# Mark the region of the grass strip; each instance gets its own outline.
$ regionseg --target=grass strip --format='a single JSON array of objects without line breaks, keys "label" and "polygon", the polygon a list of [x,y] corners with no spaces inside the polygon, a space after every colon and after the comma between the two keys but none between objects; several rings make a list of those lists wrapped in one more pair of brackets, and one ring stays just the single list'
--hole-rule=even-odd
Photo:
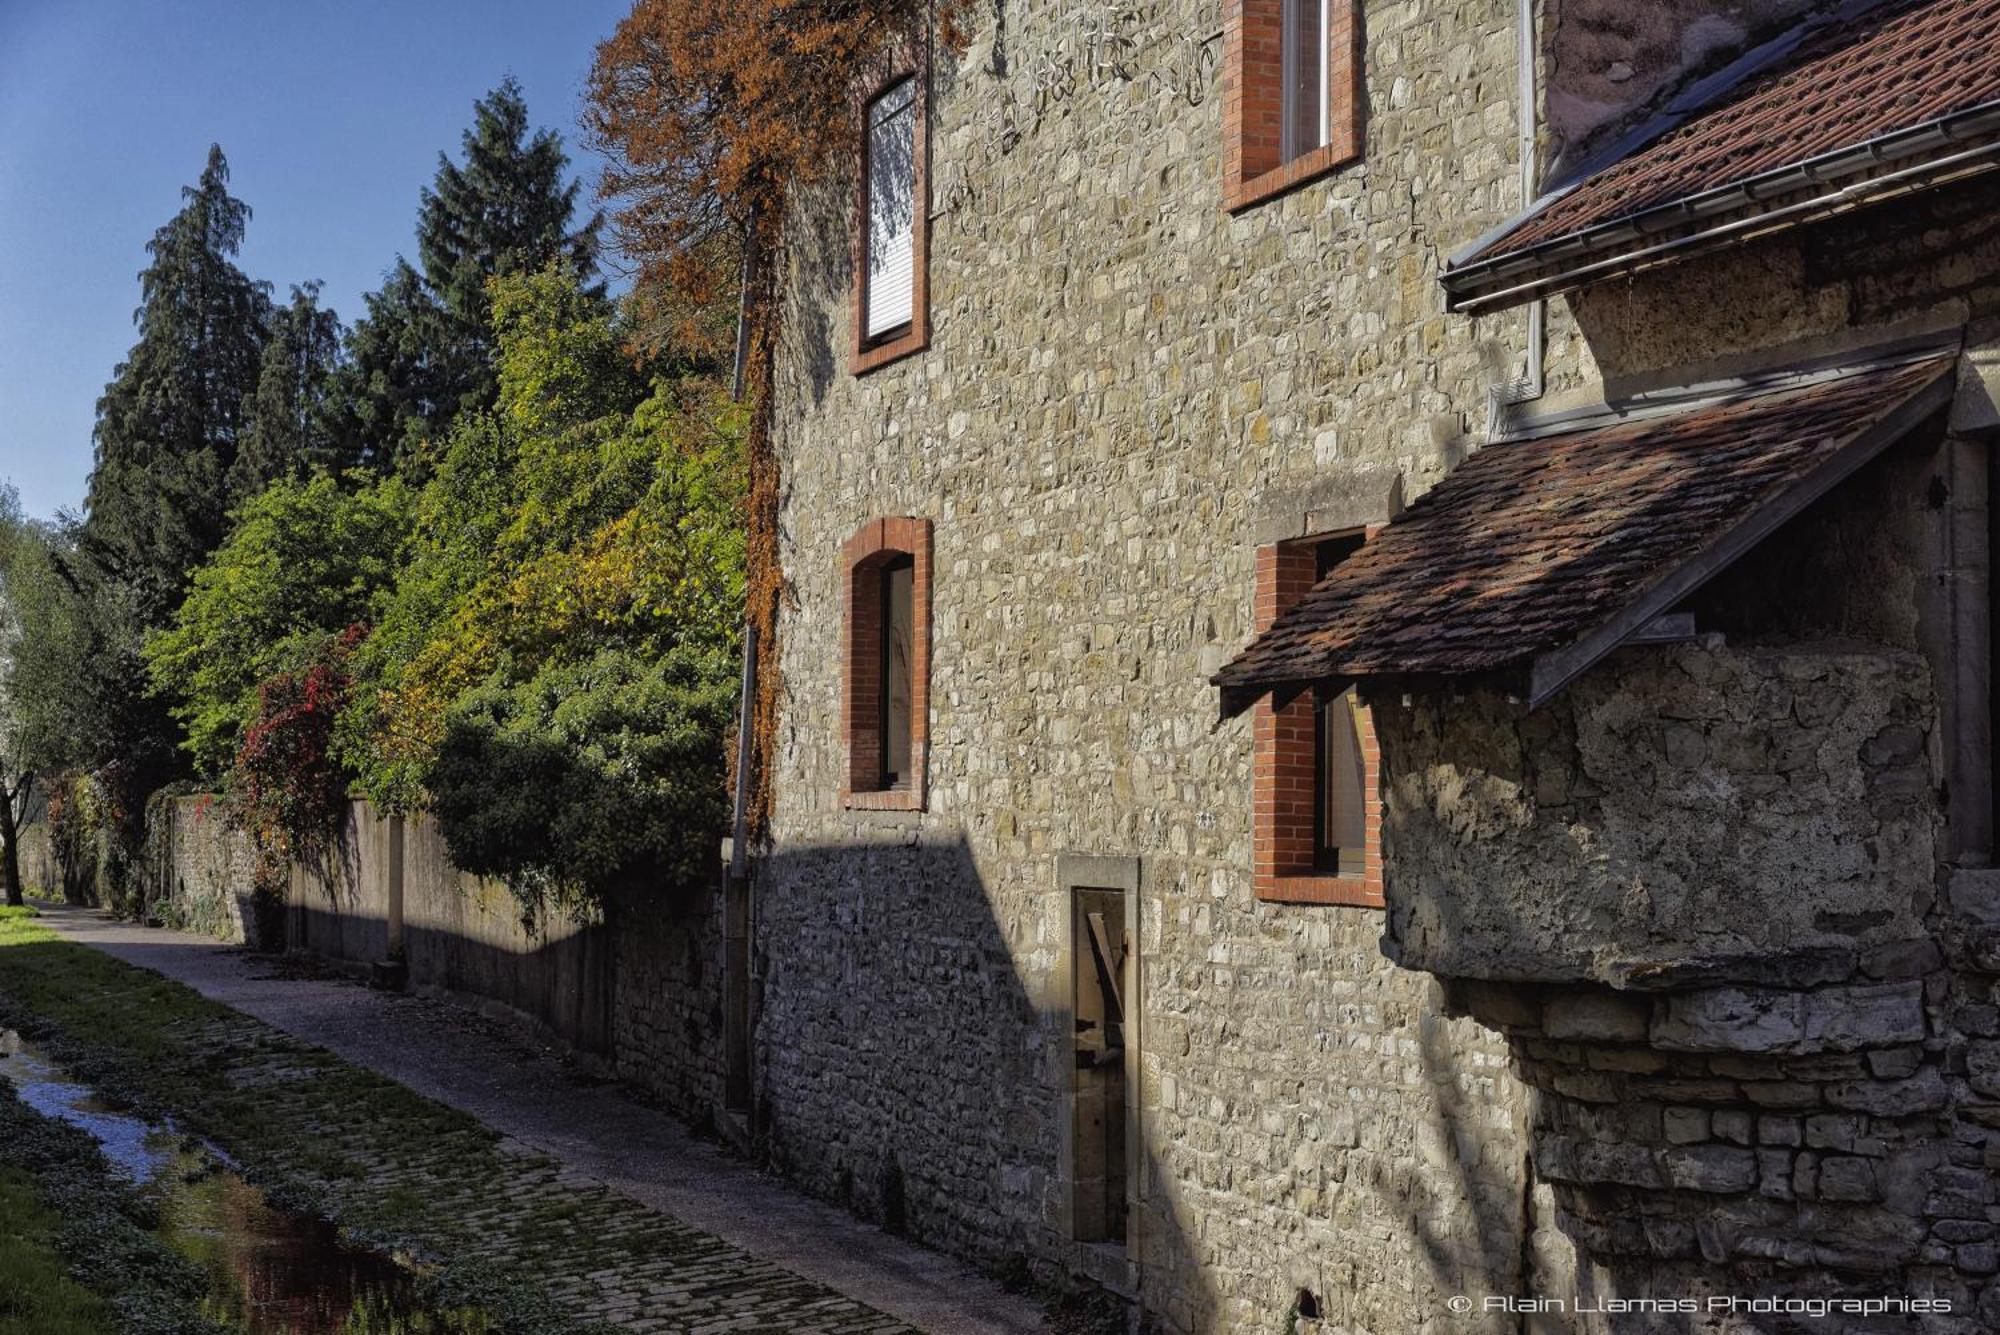
[{"label": "grass strip", "polygon": [[[502,1148],[499,1137],[476,1120],[202,996],[186,986],[63,939],[35,919],[33,909],[0,909],[0,1023],[33,1039],[76,1076],[111,1101],[177,1127],[221,1149],[276,1207],[329,1217],[358,1243],[412,1258],[432,1270],[430,1287],[458,1302],[472,1295],[494,1316],[495,1335],[576,1335],[605,1328],[580,1324],[564,1314],[527,1265],[493,1254],[489,1208],[513,1177],[554,1178],[560,1169],[545,1159]],[[123,1328],[152,1335],[212,1328],[128,1325]],[[585,1205],[600,1204],[601,1191],[574,1195]],[[90,1143],[88,1133],[52,1123]],[[8,1093],[15,1109],[34,1115]]]}]

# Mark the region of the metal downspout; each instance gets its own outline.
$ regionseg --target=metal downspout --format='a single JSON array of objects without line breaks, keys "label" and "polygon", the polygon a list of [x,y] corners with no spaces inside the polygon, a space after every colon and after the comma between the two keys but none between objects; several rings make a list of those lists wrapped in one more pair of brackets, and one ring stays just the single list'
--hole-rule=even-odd
[{"label": "metal downspout", "polygon": [[[1535,8],[1538,0],[1518,0],[1517,152],[1519,161],[1523,212],[1530,207],[1537,195],[1539,184],[1537,136],[1538,124],[1538,47]],[[1545,391],[1545,367],[1547,298],[1539,298],[1529,307],[1526,374],[1521,378],[1489,388],[1486,438],[1490,441],[1504,432],[1509,408],[1541,399]]]}]

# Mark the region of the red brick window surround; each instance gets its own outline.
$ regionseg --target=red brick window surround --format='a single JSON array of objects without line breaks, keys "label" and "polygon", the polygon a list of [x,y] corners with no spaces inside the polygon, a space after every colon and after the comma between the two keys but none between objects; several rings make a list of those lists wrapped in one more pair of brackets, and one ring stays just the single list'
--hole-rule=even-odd
[{"label": "red brick window surround", "polygon": [[890,517],[870,520],[842,547],[841,566],[845,595],[843,730],[848,752],[847,783],[841,797],[845,806],[858,809],[919,811],[925,809],[927,794],[929,689],[931,637],[932,521],[926,518]]},{"label": "red brick window surround", "polygon": [[[1253,887],[1256,898],[1270,902],[1383,907],[1380,835],[1379,754],[1369,712],[1350,692],[1310,692],[1278,710],[1267,696],[1253,713]],[[1363,535],[1357,532],[1275,543],[1257,550],[1256,628],[1263,629],[1310,588],[1336,561],[1356,548]]]},{"label": "red brick window surround", "polygon": [[863,85],[867,93],[856,101],[856,203],[852,233],[851,372],[858,376],[924,349],[929,341],[928,259],[929,227],[928,67],[918,43],[909,51],[879,65]]},{"label": "red brick window surround", "polygon": [[1232,212],[1249,208],[1354,161],[1362,152],[1363,76],[1360,0],[1225,0],[1223,88],[1224,205]]}]

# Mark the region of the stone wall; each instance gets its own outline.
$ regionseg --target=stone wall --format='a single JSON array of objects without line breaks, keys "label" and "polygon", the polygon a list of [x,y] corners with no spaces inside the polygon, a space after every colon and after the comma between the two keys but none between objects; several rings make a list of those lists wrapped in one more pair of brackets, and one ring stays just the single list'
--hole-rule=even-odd
[{"label": "stone wall", "polygon": [[[776,661],[784,684],[771,852],[758,868],[759,1088],[774,1157],[813,1188],[994,1267],[1083,1272],[1136,1291],[1172,1330],[1279,1330],[1302,1289],[1342,1328],[1381,1332],[1445,1328],[1447,1295],[1519,1288],[1533,1203],[1524,1171],[1527,1100],[1494,1036],[1441,1013],[1435,985],[1381,959],[1379,911],[1259,903],[1250,890],[1249,725],[1220,727],[1207,675],[1249,636],[1258,520],[1329,474],[1376,467],[1414,495],[1451,465],[1483,420],[1487,385],[1520,372],[1522,317],[1464,320],[1441,314],[1439,259],[1516,209],[1512,3],[1367,4],[1367,153],[1362,164],[1233,218],[1221,209],[1218,9],[1210,0],[1136,4],[1004,4],[941,83],[932,119],[931,349],[857,379],[847,373],[846,193],[807,197],[789,258],[774,421],[786,489],[782,557],[789,590]],[[1066,853],[1137,861],[1142,1160],[1133,1272],[1072,1239],[1068,1168],[1070,904],[1057,870]],[[841,545],[869,519],[897,514],[935,520],[929,810],[918,814],[847,811],[840,719]],[[1387,518],[1388,486],[1353,523]]]},{"label": "stone wall", "polygon": [[1619,987],[1645,985],[1675,970],[1851,971],[1856,956],[1919,939],[1933,891],[1939,779],[1930,748],[1935,717],[1927,667],[1917,654],[1850,645],[1728,649],[1716,635],[1707,646],[1623,650],[1534,714],[1495,692],[1381,701],[1375,711],[1384,764],[1384,860],[1393,866],[1389,942],[1404,965],[1453,978],[1591,980]]},{"label": "stone wall", "polygon": [[615,983],[611,1018],[611,1051],[618,1076],[687,1120],[700,1124],[712,1119],[722,1099],[722,981],[720,895],[707,887],[626,891],[607,906],[606,926]]},{"label": "stone wall", "polygon": [[[1941,898],[1934,840],[1943,812],[1929,669],[1916,654],[1854,644],[1733,649],[1711,644],[1621,651],[1535,716],[1493,693],[1380,707],[1393,954],[1448,979],[1454,1005],[1508,1036],[1521,1075],[1539,1090],[1533,1160],[1582,1259],[1574,1293],[1597,1303],[1894,1296],[1942,1303],[1954,1319],[1924,1329],[1989,1330],[2000,1315],[1992,1166],[2000,1160],[2000,1024],[1990,996],[1999,961],[2000,877],[1959,871]],[[1720,1313],[1583,1319],[1584,1330],[1728,1328]]]},{"label": "stone wall", "polygon": [[[434,821],[414,818],[405,823],[402,848],[405,957],[411,986],[453,995],[524,1020],[583,1052],[609,1055],[613,1045],[614,972],[611,941],[604,925],[551,915],[532,932],[524,925],[517,900],[502,886],[462,873],[450,864]],[[165,828],[152,834],[157,863],[146,873],[152,884],[145,911],[158,922],[256,945],[259,931],[251,895],[257,859],[246,834],[231,825],[221,801],[209,795],[174,798],[156,807]],[[283,920],[287,947],[360,968],[385,959],[388,948],[389,891],[388,826],[365,801],[350,802],[340,838],[326,863],[291,868]]]},{"label": "stone wall", "polygon": [[142,871],[144,910],[148,919],[169,927],[211,936],[234,944],[255,943],[257,931],[252,902],[257,863],[255,850],[248,838],[231,823],[226,805],[210,794],[167,799],[151,808],[159,827],[148,830],[152,866]]}]

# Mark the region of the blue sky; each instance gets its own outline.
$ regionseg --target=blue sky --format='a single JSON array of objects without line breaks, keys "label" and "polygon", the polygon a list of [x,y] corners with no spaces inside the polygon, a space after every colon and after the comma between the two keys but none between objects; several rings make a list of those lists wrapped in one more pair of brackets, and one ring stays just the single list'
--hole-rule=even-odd
[{"label": "blue sky", "polygon": [[590,192],[598,165],[579,144],[578,108],[593,49],[630,7],[624,0],[0,0],[0,479],[18,487],[25,510],[44,517],[83,500],[96,398],[131,344],[145,241],[179,206],[179,189],[198,177],[210,142],[220,142],[231,163],[233,192],[254,210],[240,264],[282,298],[294,281],[324,280],[323,298],[350,322],[397,253],[411,254],[419,190],[431,180],[440,149],[456,153],[474,101],[510,72],[522,82],[534,121],[561,131]]}]

